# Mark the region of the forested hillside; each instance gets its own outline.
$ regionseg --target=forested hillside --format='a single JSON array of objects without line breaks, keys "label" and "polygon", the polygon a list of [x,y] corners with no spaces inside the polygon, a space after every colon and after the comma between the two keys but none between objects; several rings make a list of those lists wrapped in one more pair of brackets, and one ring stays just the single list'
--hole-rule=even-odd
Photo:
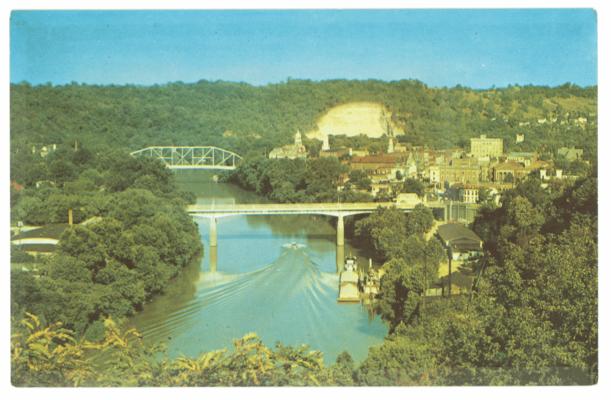
[{"label": "forested hillside", "polygon": [[30,185],[21,191],[11,190],[11,216],[13,222],[21,221],[27,225],[45,225],[66,222],[68,210],[73,210],[75,224],[64,231],[53,255],[33,257],[15,246],[11,249],[11,261],[25,262],[25,268],[18,266],[11,270],[11,304],[13,317],[19,319],[26,312],[34,312],[44,321],[63,321],[64,327],[73,330],[77,336],[95,337],[103,333],[103,319],[110,315],[117,320],[132,315],[156,294],[163,292],[171,280],[202,251],[198,229],[192,219],[184,210],[185,205],[193,201],[193,195],[179,190],[172,173],[156,160],[126,157],[117,152],[98,157],[82,148],[76,152],[58,150],[32,167],[39,168],[42,173],[50,173],[56,185],[44,185],[40,188]]},{"label": "forested hillside", "polygon": [[541,188],[540,181],[535,176],[519,184],[516,189],[505,192],[501,207],[482,207],[473,227],[484,241],[485,256],[470,265],[476,275],[472,295],[440,298],[426,302],[422,295],[430,282],[430,265],[437,265],[440,256],[436,241],[427,242],[407,227],[427,227],[433,219],[423,211],[405,216],[392,209],[378,212],[357,223],[357,236],[368,241],[386,263],[377,304],[379,313],[389,324],[389,334],[382,346],[371,348],[368,357],[355,371],[355,379],[359,384],[374,385],[568,385],[596,383],[598,371],[597,272],[597,178],[587,177],[572,184],[547,191]]},{"label": "forested hillside", "polygon": [[[99,149],[105,146],[133,150],[149,145],[217,145],[246,154],[250,149],[261,153],[283,143],[288,143],[297,129],[306,132],[314,128],[317,120],[331,107],[348,102],[363,101],[382,103],[392,114],[394,123],[407,133],[399,140],[419,144],[425,144],[436,148],[468,144],[468,138],[481,134],[503,138],[511,150],[550,150],[567,144],[585,148],[586,157],[592,157],[596,150],[597,87],[582,88],[568,84],[554,88],[530,86],[483,90],[473,90],[461,87],[436,89],[412,80],[390,82],[337,80],[319,82],[296,80],[281,83],[260,86],[238,83],[201,81],[193,84],[175,83],[146,87],[142,86],[52,85],[34,86],[24,83],[11,85],[11,141],[14,161],[18,162],[33,144],[72,143],[77,139],[89,148]],[[526,133],[526,141],[516,147],[514,140],[516,133]]]}]

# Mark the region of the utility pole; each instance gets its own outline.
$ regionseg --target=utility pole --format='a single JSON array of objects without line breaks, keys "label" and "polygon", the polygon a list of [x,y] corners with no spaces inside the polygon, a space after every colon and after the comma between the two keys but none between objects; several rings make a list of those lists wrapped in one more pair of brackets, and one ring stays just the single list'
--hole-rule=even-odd
[{"label": "utility pole", "polygon": [[426,301],[428,282],[427,278],[428,276],[427,264],[426,260],[427,256],[426,251],[426,244],[425,242],[425,246],[423,249],[423,260],[424,274],[423,272],[424,280],[424,289],[422,305],[422,314],[421,312],[422,318],[423,323],[424,321],[425,311],[426,305]]},{"label": "utility pole", "polygon": [[449,284],[448,297],[451,297],[452,283],[452,255],[451,246],[450,249],[448,251],[448,259],[449,269],[448,280]]}]

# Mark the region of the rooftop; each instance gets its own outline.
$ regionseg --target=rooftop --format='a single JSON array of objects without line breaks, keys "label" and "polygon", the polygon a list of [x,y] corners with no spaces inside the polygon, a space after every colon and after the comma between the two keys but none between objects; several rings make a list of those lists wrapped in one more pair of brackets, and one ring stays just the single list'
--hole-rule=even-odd
[{"label": "rooftop", "polygon": [[498,170],[513,169],[511,170],[520,169],[524,169],[524,167],[521,163],[514,161],[505,161],[507,162],[499,163],[494,167]]},{"label": "rooftop", "polygon": [[456,223],[447,223],[449,224],[440,225],[437,232],[443,241],[451,244],[469,242],[477,242],[478,246],[482,239],[474,232],[462,224]]},{"label": "rooftop", "polygon": [[401,153],[395,154],[392,153],[390,154],[368,155],[368,156],[353,157],[351,163],[375,163],[382,164],[386,163],[390,164],[394,164],[405,160],[406,158],[405,154],[399,154]]}]

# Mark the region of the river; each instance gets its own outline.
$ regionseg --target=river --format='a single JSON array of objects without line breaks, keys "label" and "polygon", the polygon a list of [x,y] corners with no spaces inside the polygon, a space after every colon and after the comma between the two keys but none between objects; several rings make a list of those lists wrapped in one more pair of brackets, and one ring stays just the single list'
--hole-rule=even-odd
[{"label": "river", "polygon": [[[356,362],[366,358],[369,347],[382,342],[387,329],[379,317],[372,317],[368,310],[359,304],[337,304],[338,278],[336,271],[335,228],[325,216],[237,216],[218,219],[217,271],[211,271],[208,238],[209,225],[207,219],[196,219],[204,248],[205,256],[193,262],[170,286],[167,291],[145,306],[143,310],[130,321],[144,336],[145,341],[166,343],[169,357],[184,355],[193,357],[203,352],[232,346],[232,340],[254,331],[269,347],[279,341],[286,345],[308,344],[311,349],[323,351],[326,364],[333,363],[340,352],[348,351]],[[230,184],[212,182],[210,172],[179,172],[177,176],[181,188],[197,193],[197,203],[264,202],[261,198]],[[346,254],[356,255],[362,264],[368,263],[358,250],[346,243]],[[299,246],[290,246],[295,241]]]}]

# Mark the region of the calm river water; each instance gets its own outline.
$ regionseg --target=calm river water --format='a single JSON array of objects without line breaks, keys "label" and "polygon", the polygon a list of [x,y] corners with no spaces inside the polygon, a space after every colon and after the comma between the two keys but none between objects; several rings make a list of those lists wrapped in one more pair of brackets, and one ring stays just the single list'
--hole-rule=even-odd
[{"label": "calm river water", "polygon": [[[180,277],[170,285],[166,293],[158,297],[131,321],[148,342],[165,341],[170,357],[181,355],[195,356],[202,352],[232,346],[232,340],[250,332],[256,332],[266,345],[272,346],[278,341],[288,345],[308,344],[312,348],[323,352],[327,363],[333,363],[338,354],[346,349],[357,362],[364,359],[370,346],[381,343],[388,329],[378,317],[373,318],[360,304],[337,304],[338,278],[336,267],[335,228],[327,218],[316,216],[237,216],[218,219],[218,249],[217,272],[210,272],[208,237],[209,225],[207,219],[196,219],[205,251],[204,257],[192,263]],[[199,203],[262,202],[262,199],[233,185],[212,182],[211,174],[202,172],[180,172],[177,176],[182,187],[196,193]],[[347,243],[346,254],[361,255]],[[297,241],[298,249],[287,245]],[[366,264],[366,258],[359,257],[359,263]]]}]

